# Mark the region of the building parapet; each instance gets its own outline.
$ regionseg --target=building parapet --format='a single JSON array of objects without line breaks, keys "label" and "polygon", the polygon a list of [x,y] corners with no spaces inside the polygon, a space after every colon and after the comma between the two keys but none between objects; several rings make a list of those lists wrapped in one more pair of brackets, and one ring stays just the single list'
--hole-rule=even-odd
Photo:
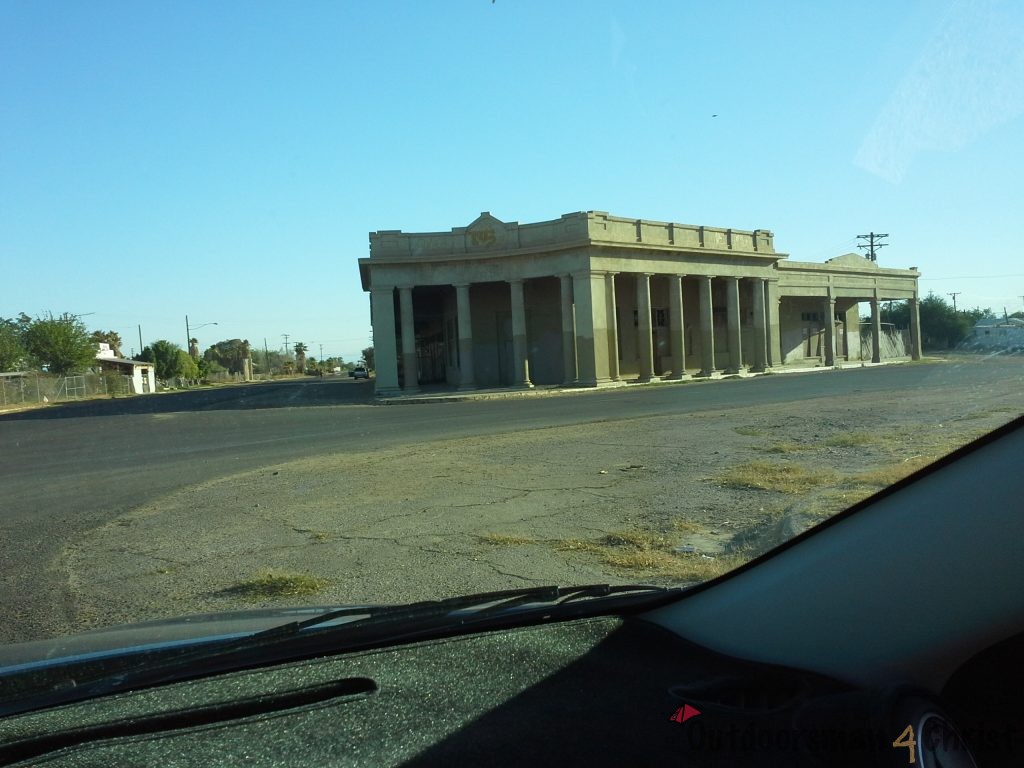
[{"label": "building parapet", "polygon": [[505,254],[517,251],[532,251],[596,243],[697,251],[701,250],[769,255],[785,258],[785,254],[775,254],[772,231],[761,229],[750,231],[617,217],[600,210],[565,214],[558,219],[533,223],[503,222],[484,211],[470,226],[453,228],[448,232],[431,232],[409,233],[398,230],[380,230],[369,234],[371,259],[417,260],[471,254]]}]

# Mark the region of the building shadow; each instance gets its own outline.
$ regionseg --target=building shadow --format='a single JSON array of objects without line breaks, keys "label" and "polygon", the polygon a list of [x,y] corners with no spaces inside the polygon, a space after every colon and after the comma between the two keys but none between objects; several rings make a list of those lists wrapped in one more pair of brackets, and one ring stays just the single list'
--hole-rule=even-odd
[{"label": "building shadow", "polygon": [[59,403],[43,407],[0,414],[0,421],[42,420],[89,417],[225,410],[242,410],[372,404],[374,400],[373,380],[353,380],[345,378],[310,379],[214,387],[120,398]]}]

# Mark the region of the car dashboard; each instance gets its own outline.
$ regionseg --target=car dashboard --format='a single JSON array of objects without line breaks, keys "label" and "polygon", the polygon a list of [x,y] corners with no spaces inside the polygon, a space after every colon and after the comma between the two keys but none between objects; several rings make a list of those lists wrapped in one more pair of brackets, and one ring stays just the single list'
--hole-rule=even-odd
[{"label": "car dashboard", "polygon": [[[952,708],[935,697],[913,689],[861,690],[814,673],[733,659],[703,648],[641,618],[597,617],[401,645],[248,670],[120,694],[0,720],[0,763],[50,766],[191,765],[560,765],[813,766],[874,765],[948,768],[975,765],[959,736]],[[1010,745],[997,744],[992,756],[1009,755]]]}]

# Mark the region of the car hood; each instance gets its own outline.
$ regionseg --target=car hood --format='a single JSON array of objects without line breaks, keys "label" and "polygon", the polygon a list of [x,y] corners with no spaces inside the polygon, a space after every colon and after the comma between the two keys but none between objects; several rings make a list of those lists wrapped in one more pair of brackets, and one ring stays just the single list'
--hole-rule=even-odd
[{"label": "car hood", "polygon": [[[288,622],[302,621],[334,610],[356,608],[361,606],[333,605],[289,608],[275,608],[193,615],[111,627],[70,636],[0,646],[0,675],[56,664],[135,653],[239,637],[269,629]],[[359,613],[345,619],[359,618]]]}]

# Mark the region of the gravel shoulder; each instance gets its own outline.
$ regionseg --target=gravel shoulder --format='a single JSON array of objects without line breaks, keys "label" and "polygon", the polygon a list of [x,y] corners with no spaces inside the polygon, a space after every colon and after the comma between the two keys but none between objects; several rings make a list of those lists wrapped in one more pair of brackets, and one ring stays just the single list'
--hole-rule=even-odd
[{"label": "gravel shoulder", "polygon": [[[525,431],[484,438],[455,439],[397,449],[328,455],[271,466],[188,487],[145,504],[73,542],[53,565],[67,582],[77,612],[68,631],[184,614],[274,605],[401,602],[534,584],[612,582],[680,583],[698,581],[728,569],[1024,411],[1024,388],[1018,376],[970,392],[931,390],[928,397],[855,395],[836,401],[824,398],[770,408],[742,408]],[[246,587],[259,580],[272,588],[254,592]]]}]

